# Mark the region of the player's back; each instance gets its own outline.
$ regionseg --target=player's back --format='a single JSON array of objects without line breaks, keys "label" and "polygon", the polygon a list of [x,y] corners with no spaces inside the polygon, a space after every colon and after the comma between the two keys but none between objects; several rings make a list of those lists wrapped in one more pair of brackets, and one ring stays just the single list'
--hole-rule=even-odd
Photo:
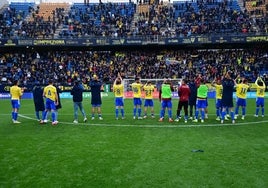
[{"label": "player's back", "polygon": [[115,95],[115,97],[123,97],[123,84],[114,84],[113,87],[113,91]]},{"label": "player's back", "polygon": [[137,83],[135,82],[131,84],[132,89],[133,93],[133,97],[136,98],[140,98],[141,96],[141,92],[142,84],[141,83]]},{"label": "player's back", "polygon": [[234,86],[235,85],[233,80],[231,79],[223,79],[222,84],[223,87],[222,92],[222,99],[232,99],[233,94]]},{"label": "player's back", "polygon": [[10,89],[11,99],[14,100],[20,99],[20,98],[22,94],[21,88],[16,85],[12,86]]},{"label": "player's back", "polygon": [[247,90],[248,92],[249,86],[247,84],[241,83],[242,84],[237,84],[237,86],[236,91],[237,89],[236,94],[239,99],[240,98],[245,99],[247,95]]},{"label": "player's back", "polygon": [[154,88],[156,88],[152,85],[146,85],[143,87],[145,94],[145,99],[152,99],[153,97]]},{"label": "player's back", "polygon": [[34,86],[32,93],[33,93],[33,99],[35,103],[38,103],[41,102],[39,103],[43,102],[43,89],[39,86]]},{"label": "player's back", "polygon": [[256,95],[258,97],[265,97],[265,85],[261,86],[257,86]]},{"label": "player's back", "polygon": [[223,90],[222,92],[223,88],[223,86],[221,84],[217,84],[215,85],[216,95],[216,99],[222,99],[222,94]]},{"label": "player's back", "polygon": [[56,101],[56,97],[57,93],[56,87],[52,85],[49,85],[45,87],[44,90],[44,96],[49,99],[53,101]]}]

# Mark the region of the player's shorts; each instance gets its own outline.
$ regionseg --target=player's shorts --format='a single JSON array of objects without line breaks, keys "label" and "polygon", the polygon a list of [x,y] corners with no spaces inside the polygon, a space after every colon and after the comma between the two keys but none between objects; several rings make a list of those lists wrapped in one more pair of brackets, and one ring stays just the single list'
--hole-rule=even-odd
[{"label": "player's shorts", "polygon": [[11,101],[12,108],[14,108],[19,109],[20,107],[20,100],[16,99],[12,100]]},{"label": "player's shorts", "polygon": [[207,106],[207,101],[203,99],[204,100],[197,99],[196,108],[206,108]]},{"label": "player's shorts", "polygon": [[161,104],[163,109],[168,108],[172,108],[172,104],[171,100],[162,100]]},{"label": "player's shorts", "polygon": [[97,107],[101,107],[101,104],[92,104],[91,103],[92,107],[97,108]]},{"label": "player's shorts", "polygon": [[46,100],[46,104],[45,105],[47,110],[56,110],[56,108],[55,101],[52,100],[48,98]]},{"label": "player's shorts", "polygon": [[133,98],[133,102],[134,106],[138,105],[142,105],[142,101],[141,98]]},{"label": "player's shorts", "polygon": [[149,107],[147,106],[152,107],[154,106],[154,104],[153,99],[145,99],[144,103],[144,107]]},{"label": "player's shorts", "polygon": [[45,109],[44,103],[40,102],[42,103],[35,103],[35,111],[44,111]]},{"label": "player's shorts", "polygon": [[189,105],[194,106],[196,106],[196,100],[189,100]]},{"label": "player's shorts", "polygon": [[115,106],[124,106],[124,104],[123,97],[116,97],[115,100]]},{"label": "player's shorts", "polygon": [[222,103],[222,107],[225,108],[231,108],[235,105],[233,105],[233,100],[222,100],[221,103]]},{"label": "player's shorts", "polygon": [[262,97],[257,97],[256,100],[256,106],[260,106],[263,107],[264,105],[264,98]]},{"label": "player's shorts", "polygon": [[238,98],[237,97],[236,105],[239,106],[246,106],[246,99]]},{"label": "player's shorts", "polygon": [[222,108],[222,100],[220,99],[216,99],[216,108]]},{"label": "player's shorts", "polygon": [[207,97],[205,101],[207,102],[205,103],[206,107],[205,108],[209,107],[208,106],[208,100]]}]

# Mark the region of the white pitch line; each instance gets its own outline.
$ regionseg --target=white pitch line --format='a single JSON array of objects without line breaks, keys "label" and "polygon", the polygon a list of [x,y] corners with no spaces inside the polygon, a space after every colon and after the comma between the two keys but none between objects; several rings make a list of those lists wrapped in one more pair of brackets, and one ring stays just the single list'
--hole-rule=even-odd
[{"label": "white pitch line", "polygon": [[[186,124],[188,123],[172,125],[172,123],[167,124],[153,125],[139,125],[121,124],[109,124],[91,123],[79,123],[65,122],[59,121],[59,124],[76,125],[87,125],[94,126],[113,127],[130,127],[149,128],[178,128],[197,127],[214,127],[233,126],[242,125],[259,124],[268,122],[268,120],[263,120],[265,121],[250,122],[236,123],[234,124],[230,123],[218,124],[220,123],[214,124],[199,124],[201,123],[195,124]],[[23,118],[32,120],[36,121],[36,119],[31,117],[19,114],[19,116]],[[119,119],[118,121],[120,121]]]}]

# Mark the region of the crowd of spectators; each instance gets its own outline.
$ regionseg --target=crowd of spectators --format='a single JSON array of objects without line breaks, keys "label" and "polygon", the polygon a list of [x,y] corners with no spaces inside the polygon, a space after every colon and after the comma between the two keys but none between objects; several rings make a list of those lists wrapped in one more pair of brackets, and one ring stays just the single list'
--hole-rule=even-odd
[{"label": "crowd of spectators", "polygon": [[124,78],[133,78],[136,76],[149,79],[156,79],[168,77],[171,78],[190,78],[200,74],[205,75],[208,82],[211,82],[214,78],[222,75],[227,71],[232,71],[234,76],[239,74],[246,77],[251,81],[254,81],[258,75],[262,75],[268,72],[268,55],[266,50],[240,50],[186,50],[146,51],[122,51],[118,52],[104,51],[103,52],[97,51],[65,51],[27,52],[9,53],[1,54],[0,61],[1,70],[0,75],[1,83],[6,84],[11,84],[14,79],[19,80],[24,85],[35,84],[37,81],[44,85],[51,78],[63,85],[72,85],[74,81],[78,79],[86,83],[96,74],[106,83],[113,83],[119,71]]},{"label": "crowd of spectators", "polygon": [[[111,3],[85,4],[75,5],[71,6],[69,11],[55,8],[53,16],[49,20],[45,20],[40,16],[36,14],[38,7],[29,7],[28,12],[23,11],[21,12],[9,7],[4,10],[0,13],[0,37],[6,37],[11,38],[17,37],[28,38],[26,37],[35,38],[39,36],[44,38],[55,37],[69,37],[92,36],[106,36],[104,37],[130,36],[159,35],[173,37],[182,37],[197,34],[238,33],[268,33],[268,14],[258,17],[252,17],[249,11],[242,9],[233,9],[232,4],[238,1],[230,1],[224,0],[220,1],[204,0],[180,2],[169,4],[154,4],[148,5],[148,11],[139,13],[138,17],[134,14],[138,12],[137,4],[133,2],[125,3]],[[34,21],[29,21],[24,16],[29,13]],[[55,32],[60,26],[64,28],[59,34]]]},{"label": "crowd of spectators", "polygon": [[233,1],[209,1],[199,0],[195,2],[173,3],[173,6],[165,5],[160,6],[158,5],[151,5],[150,8],[149,13],[144,12],[140,13],[140,18],[137,24],[136,30],[141,34],[155,34],[157,35],[181,37],[190,36],[194,34],[219,34],[228,33],[232,34],[247,33],[268,33],[268,19],[267,15],[259,18],[251,17],[247,10],[243,11],[240,9],[233,9],[232,6]]},{"label": "crowd of spectators", "polygon": [[54,37],[57,28],[62,24],[64,16],[64,9],[58,8],[53,11],[52,17],[46,20],[42,16],[38,15],[39,10],[39,6],[34,8],[33,4],[29,3],[27,10],[18,10],[14,7],[10,6],[3,10],[0,14],[0,38],[18,38],[22,39],[29,38],[38,38],[40,37],[45,38]]},{"label": "crowd of spectators", "polygon": [[86,5],[80,4],[76,4],[71,7],[69,12],[65,19],[64,26],[67,26],[68,30],[67,36],[73,35],[76,36],[125,36],[130,30],[136,8],[136,5],[133,3],[102,3],[98,4]]}]

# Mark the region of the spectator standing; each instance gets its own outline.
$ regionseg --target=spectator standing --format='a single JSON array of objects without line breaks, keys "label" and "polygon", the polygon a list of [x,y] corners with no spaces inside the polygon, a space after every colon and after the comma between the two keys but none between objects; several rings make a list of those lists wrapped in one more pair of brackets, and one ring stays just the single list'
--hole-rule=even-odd
[{"label": "spectator standing", "polygon": [[78,122],[78,108],[82,114],[84,118],[83,122],[87,122],[87,119],[86,114],[84,110],[82,102],[83,100],[83,93],[84,89],[82,85],[82,84],[79,83],[79,81],[75,81],[75,82],[70,94],[72,95],[73,99],[74,116],[74,120],[73,123],[77,124]]}]

